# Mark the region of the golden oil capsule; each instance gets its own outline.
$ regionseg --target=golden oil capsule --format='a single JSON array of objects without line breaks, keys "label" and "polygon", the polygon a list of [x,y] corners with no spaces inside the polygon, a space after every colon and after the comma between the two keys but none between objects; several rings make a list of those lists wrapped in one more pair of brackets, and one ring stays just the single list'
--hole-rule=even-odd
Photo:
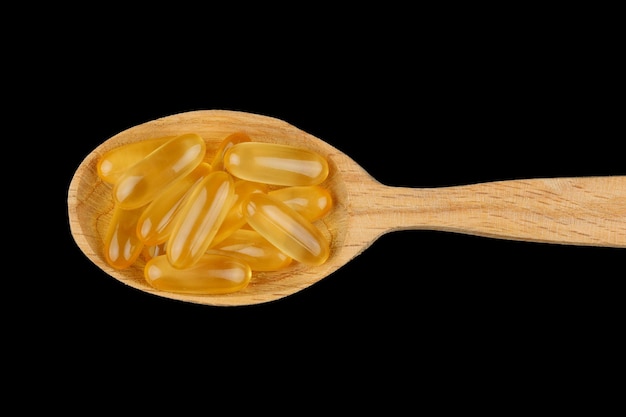
[{"label": "golden oil capsule", "polygon": [[147,206],[138,220],[137,225],[137,236],[147,245],[156,245],[165,242],[170,235],[173,225],[173,219],[178,212],[185,198],[190,192],[193,187],[197,183],[211,172],[211,166],[207,163],[203,162],[194,169],[191,173],[167,187],[163,192],[155,197]]},{"label": "golden oil capsule", "polygon": [[216,250],[234,254],[244,260],[250,266],[253,271],[273,271],[281,269],[291,264],[292,259],[285,254],[254,230],[239,229],[218,244],[211,247],[206,253],[212,253]]},{"label": "golden oil capsule", "polygon": [[175,136],[167,136],[158,138],[144,140],[139,142],[127,144],[117,147],[108,151],[98,160],[97,167],[97,173],[100,178],[107,183],[114,184],[125,170],[145,157],[157,148]]},{"label": "golden oil capsule", "polygon": [[263,184],[242,180],[236,180],[235,183],[233,204],[222,224],[212,241],[211,246],[215,245],[243,226],[247,222],[242,211],[242,204],[246,197],[252,193],[257,192],[267,192],[268,188],[267,184]]},{"label": "golden oil capsule", "polygon": [[246,134],[242,132],[236,132],[229,135],[221,141],[215,154],[211,161],[211,165],[214,170],[224,170],[224,153],[234,145],[238,143],[247,142],[251,142],[250,137]]},{"label": "golden oil capsule", "polygon": [[183,269],[174,268],[169,262],[166,255],[156,256],[146,263],[144,270],[144,276],[149,285],[159,290],[171,292],[205,295],[210,294],[224,294],[242,290],[249,284],[252,274],[250,267],[243,261],[234,257],[217,254],[204,254],[193,266]]},{"label": "golden oil capsule", "polygon": [[234,194],[234,182],[231,176],[224,171],[216,171],[209,174],[198,183],[185,201],[176,217],[166,248],[167,257],[172,266],[179,269],[188,268],[195,264],[206,251],[229,211],[232,205]]},{"label": "golden oil capsule", "polygon": [[258,193],[250,194],[243,206],[243,211],[249,225],[271,243],[288,256],[305,264],[314,265],[320,265],[326,261],[330,253],[329,243],[319,230],[303,216],[279,200],[266,194]]},{"label": "golden oil capsule", "polygon": [[143,242],[137,237],[136,228],[137,221],[143,211],[143,207],[136,209],[128,210],[122,209],[119,205],[115,205],[113,212],[112,217],[108,226],[104,241],[104,254],[106,262],[111,266],[117,269],[124,269],[133,264],[141,252],[144,246]]},{"label": "golden oil capsule", "polygon": [[166,187],[175,181],[187,175],[201,163],[205,155],[206,145],[202,137],[194,133],[180,135],[169,140],[123,172],[113,188],[113,195],[115,202],[125,209],[134,209],[145,205],[149,202]]},{"label": "golden oil capsule", "polygon": [[141,252],[145,260],[148,261],[153,258],[160,255],[164,255],[165,253],[165,245],[166,244],[163,243],[156,245],[144,245],[144,246]]},{"label": "golden oil capsule", "polygon": [[305,149],[288,145],[257,142],[246,142],[236,144],[226,151],[224,157],[224,168],[235,177],[255,182],[277,185],[288,186],[316,185],[324,181],[328,174],[329,170],[327,162],[322,156],[315,152]]},{"label": "golden oil capsule", "polygon": [[312,222],[325,216],[332,209],[332,198],[329,192],[326,188],[316,185],[311,186],[295,186],[282,188],[270,191],[268,195],[278,199],[304,216],[308,220]]}]

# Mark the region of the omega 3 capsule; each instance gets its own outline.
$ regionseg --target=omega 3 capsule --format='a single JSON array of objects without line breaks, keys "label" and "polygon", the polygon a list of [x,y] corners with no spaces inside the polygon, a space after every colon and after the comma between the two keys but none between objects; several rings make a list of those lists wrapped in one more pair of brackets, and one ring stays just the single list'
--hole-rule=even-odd
[{"label": "omega 3 capsule", "polygon": [[143,242],[137,237],[136,228],[137,221],[143,211],[143,207],[138,209],[128,210],[123,209],[116,205],[113,212],[111,220],[108,226],[104,241],[104,254],[106,262],[111,266],[117,269],[124,269],[133,264],[141,252],[144,246]]},{"label": "omega 3 capsule", "polygon": [[215,250],[233,254],[247,262],[253,271],[273,271],[281,269],[287,266],[291,263],[292,259],[285,254],[254,230],[239,229],[218,244],[211,247],[207,253],[215,252]]},{"label": "omega 3 capsule", "polygon": [[232,205],[234,193],[234,182],[231,176],[223,171],[216,171],[211,173],[199,182],[193,189],[177,215],[166,247],[167,258],[173,267],[180,269],[188,268],[195,264],[206,251],[229,211]]},{"label": "omega 3 capsule", "polygon": [[156,256],[146,263],[144,270],[144,276],[147,282],[156,289],[170,292],[194,294],[224,294],[241,290],[249,284],[252,274],[250,267],[243,261],[233,257],[219,254],[204,254],[193,266],[183,269],[177,269],[172,266],[165,255]]},{"label": "omega 3 capsule", "polygon": [[330,253],[329,244],[325,238],[315,226],[303,216],[279,200],[266,194],[252,193],[247,199],[243,207],[243,211],[249,225],[261,235],[288,256],[305,264],[314,265],[320,265],[326,261]]},{"label": "omega 3 capsule", "polygon": [[147,204],[168,185],[188,174],[202,162],[206,149],[206,145],[202,137],[194,133],[180,135],[168,141],[123,172],[113,189],[113,195],[115,202],[125,209],[133,209]]},{"label": "omega 3 capsule", "polygon": [[142,241],[147,245],[156,245],[165,242],[169,236],[173,226],[173,219],[178,212],[185,198],[190,192],[193,187],[197,183],[211,172],[211,166],[207,163],[203,162],[189,174],[180,180],[173,183],[153,199],[144,210],[137,223],[137,234]]},{"label": "omega 3 capsule", "polygon": [[257,142],[246,142],[236,144],[226,151],[224,157],[224,168],[235,177],[255,182],[277,185],[290,186],[315,185],[324,181],[328,174],[328,163],[321,155],[309,150],[288,145]]},{"label": "omega 3 capsule", "polygon": [[159,138],[144,140],[139,142],[126,144],[107,151],[98,161],[97,166],[97,173],[100,178],[107,183],[114,184],[125,170],[145,157],[150,153],[163,144],[175,136],[168,136]]},{"label": "omega 3 capsule", "polygon": [[314,221],[323,217],[329,212],[332,207],[332,198],[328,190],[320,186],[315,185],[313,186],[296,186],[277,189],[269,192],[268,195],[278,199],[297,211],[310,221]]}]

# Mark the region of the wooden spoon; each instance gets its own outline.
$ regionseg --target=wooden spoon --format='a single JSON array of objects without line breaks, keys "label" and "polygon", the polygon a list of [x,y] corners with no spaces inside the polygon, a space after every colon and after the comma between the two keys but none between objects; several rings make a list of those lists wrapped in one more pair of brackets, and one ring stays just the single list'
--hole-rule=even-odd
[{"label": "wooden spoon", "polygon": [[[221,110],[199,110],[172,115],[138,125],[121,132],[107,140],[87,155],[77,169],[68,189],[68,211],[71,232],[78,246],[93,263],[107,273],[125,284],[143,291],[176,300],[216,306],[240,306],[268,302],[288,296],[308,287],[332,273],[360,254],[382,235],[391,231],[411,229],[424,229],[463,233],[495,238],[574,245],[587,245],[626,248],[626,176],[610,176],[509,180],[448,187],[414,188],[388,186],[379,183],[351,158],[327,143],[281,120],[261,115]],[[331,255],[326,263],[315,267],[294,263],[289,268],[275,272],[256,272],[250,285],[242,291],[223,295],[194,295],[160,292],[149,286],[144,280],[141,261],[129,269],[116,270],[106,264],[103,254],[103,237],[113,209],[110,185],[101,181],[96,172],[96,163],[104,152],[121,145],[151,138],[176,135],[188,132],[198,133],[205,139],[208,149],[216,149],[223,138],[236,131],[245,132],[255,141],[289,144],[310,149],[323,155],[329,161],[330,173],[323,185],[329,189],[334,200],[334,209],[316,224],[331,242]]]}]

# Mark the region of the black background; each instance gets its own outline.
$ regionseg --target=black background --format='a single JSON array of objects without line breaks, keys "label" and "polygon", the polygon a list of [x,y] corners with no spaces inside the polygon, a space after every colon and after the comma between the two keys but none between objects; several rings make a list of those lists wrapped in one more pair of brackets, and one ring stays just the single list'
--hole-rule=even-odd
[{"label": "black background", "polygon": [[[241,364],[262,373],[316,375],[324,380],[377,373],[379,383],[398,374],[417,379],[435,393],[448,384],[447,375],[465,387],[479,374],[495,383],[519,375],[534,378],[548,390],[551,378],[578,380],[580,373],[610,366],[621,328],[624,249],[566,246],[507,241],[431,231],[405,231],[386,234],[349,264],[310,288],[279,301],[246,307],[217,307],[189,304],[139,292],[104,274],[84,256],[71,237],[67,220],[67,187],[78,164],[98,144],[117,133],[139,123],[180,112],[202,109],[240,110],[280,118],[332,144],[362,165],[373,177],[388,185],[432,187],[517,178],[626,174],[623,155],[623,110],[609,99],[617,99],[623,108],[623,66],[616,58],[611,25],[590,31],[560,18],[558,28],[543,20],[457,26],[443,17],[430,27],[392,23],[388,31],[363,23],[359,29],[322,41],[319,26],[302,28],[309,36],[290,43],[287,31],[271,39],[223,34],[192,50],[183,49],[164,32],[146,31],[138,42],[111,43],[107,36],[72,51],[77,55],[58,72],[42,75],[46,101],[61,113],[45,126],[64,140],[61,188],[54,191],[61,231],[56,237],[63,241],[60,272],[35,291],[46,299],[46,310],[35,320],[44,322],[72,352],[90,352],[97,348],[147,365],[190,366],[207,371],[217,364]],[[216,39],[231,40],[223,48]],[[61,42],[78,42],[70,35]]]}]

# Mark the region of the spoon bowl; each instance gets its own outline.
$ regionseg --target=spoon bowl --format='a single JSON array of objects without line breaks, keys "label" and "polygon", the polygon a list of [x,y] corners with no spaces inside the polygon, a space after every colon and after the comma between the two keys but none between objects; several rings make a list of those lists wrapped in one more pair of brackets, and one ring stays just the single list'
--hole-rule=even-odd
[{"label": "spoon bowl", "polygon": [[[113,136],[91,151],[79,165],[70,183],[68,194],[68,211],[70,230],[79,248],[95,265],[114,278],[129,286],[148,293],[176,300],[215,306],[236,306],[257,304],[277,300],[309,287],[340,268],[367,248],[382,235],[390,231],[408,229],[430,229],[517,240],[565,244],[619,247],[626,248],[626,176],[514,180],[434,188],[412,188],[387,186],[378,182],[352,159],[331,145],[282,120],[262,115],[229,110],[198,110],[164,117],[132,127]],[[328,189],[333,199],[333,209],[315,224],[330,242],[330,256],[323,265],[311,266],[295,263],[284,269],[270,272],[255,272],[253,279],[246,288],[234,293],[218,295],[195,295],[157,291],[144,280],[142,256],[131,268],[117,270],[107,265],[103,252],[103,241],[113,210],[110,184],[103,182],[97,175],[96,162],[107,151],[119,146],[152,138],[196,133],[203,137],[207,145],[207,151],[216,150],[222,140],[232,132],[244,132],[254,141],[294,145],[317,152],[329,162],[329,175],[322,185]]]},{"label": "spoon bowl", "polygon": [[[351,169],[365,174],[358,165],[330,145],[282,121],[264,116],[234,111],[208,110],[187,112],[166,117],[138,125],[117,134],[94,149],[79,165],[69,187],[68,206],[71,232],[78,246],[89,259],[103,271],[127,285],[149,293],[183,301],[220,306],[256,304],[281,298],[307,287],[333,272],[354,256],[362,245],[356,242],[346,242],[349,218],[345,175]],[[221,295],[196,295],[161,292],[148,285],[143,276],[144,262],[141,257],[129,269],[119,270],[111,267],[106,263],[103,252],[103,241],[113,210],[110,185],[98,177],[96,167],[98,159],[107,151],[122,145],[155,137],[174,136],[187,132],[197,133],[205,139],[208,150],[216,150],[223,139],[233,132],[245,132],[253,141],[290,144],[315,151],[326,158],[329,164],[329,175],[322,185],[330,191],[334,204],[332,211],[322,219],[317,221],[316,225],[331,243],[331,255],[327,262],[319,266],[311,266],[295,263],[284,269],[270,272],[255,272],[253,280],[246,289],[234,293]]]}]

